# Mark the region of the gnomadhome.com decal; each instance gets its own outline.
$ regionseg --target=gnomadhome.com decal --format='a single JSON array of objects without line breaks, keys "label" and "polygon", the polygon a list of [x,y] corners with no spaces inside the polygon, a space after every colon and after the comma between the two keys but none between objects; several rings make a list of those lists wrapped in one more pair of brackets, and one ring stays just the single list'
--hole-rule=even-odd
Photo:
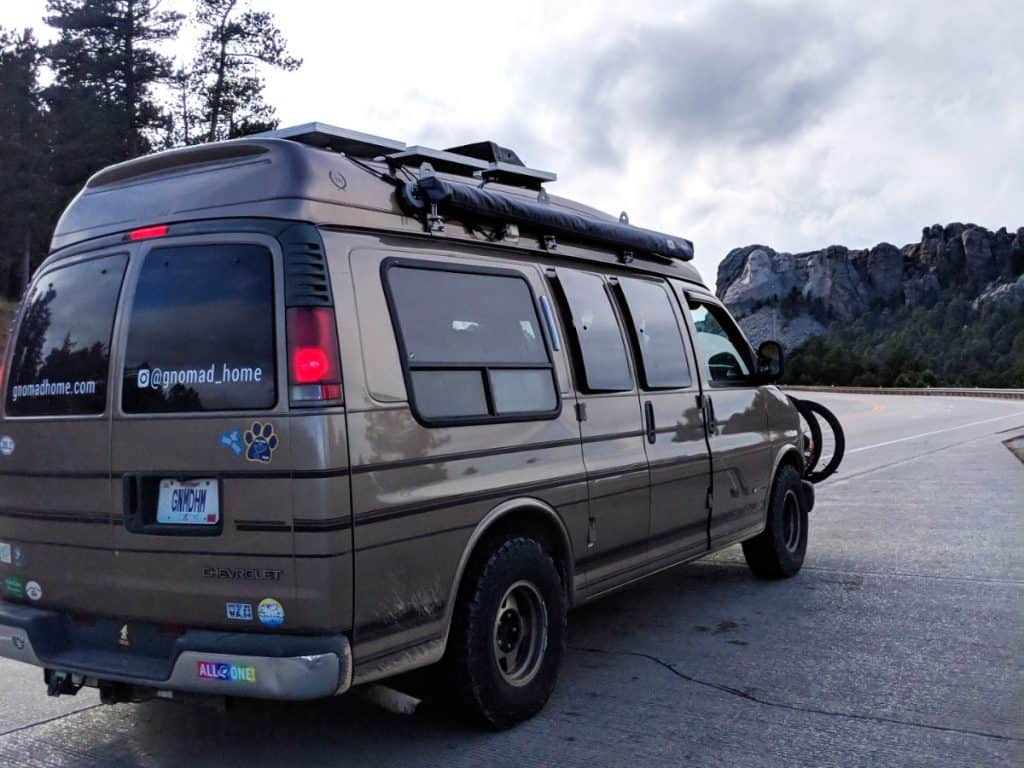
[{"label": "gnomadhome.com decal", "polygon": [[12,401],[25,398],[84,396],[96,394],[99,381],[72,381],[52,382],[48,379],[44,379],[40,382],[31,384],[21,384],[12,386],[11,393]]}]

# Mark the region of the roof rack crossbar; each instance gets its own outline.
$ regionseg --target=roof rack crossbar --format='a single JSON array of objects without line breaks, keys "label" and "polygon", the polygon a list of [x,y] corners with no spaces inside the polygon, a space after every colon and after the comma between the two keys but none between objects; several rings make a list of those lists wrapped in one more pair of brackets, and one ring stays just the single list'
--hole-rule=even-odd
[{"label": "roof rack crossbar", "polygon": [[312,122],[295,126],[254,134],[249,138],[273,138],[290,140],[316,147],[328,149],[355,157],[372,158],[397,152],[404,150],[406,146],[404,142],[393,140],[318,122]]},{"label": "roof rack crossbar", "polygon": [[530,226],[544,235],[563,235],[570,239],[669,260],[691,261],[693,257],[693,245],[689,240],[615,221],[601,219],[581,213],[532,201],[519,196],[480,188],[474,185],[445,181],[435,176],[428,176],[415,182],[408,182],[412,188],[400,197],[409,205],[418,200],[423,207],[428,206],[466,217]]},{"label": "roof rack crossbar", "polygon": [[454,173],[460,175],[475,175],[487,170],[489,166],[488,162],[472,157],[416,145],[386,156],[385,160],[391,165],[408,165],[419,166],[426,161],[435,171]]}]

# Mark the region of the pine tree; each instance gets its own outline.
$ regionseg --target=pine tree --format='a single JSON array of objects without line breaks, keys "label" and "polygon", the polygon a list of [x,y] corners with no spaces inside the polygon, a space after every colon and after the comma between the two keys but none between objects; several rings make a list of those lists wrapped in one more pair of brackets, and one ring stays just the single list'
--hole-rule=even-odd
[{"label": "pine tree", "polygon": [[57,41],[46,49],[55,82],[44,94],[50,107],[56,152],[55,163],[64,200],[81,186],[90,174],[105,166],[149,152],[153,138],[168,120],[155,98],[154,89],[171,76],[171,60],[158,49],[159,44],[174,37],[180,28],[181,14],[160,9],[160,0],[48,0],[46,22],[60,32]]},{"label": "pine tree", "polygon": [[21,294],[30,276],[32,263],[42,257],[49,228],[51,211],[48,177],[49,161],[43,109],[38,79],[42,52],[30,29],[19,34],[0,29],[0,169],[0,210],[5,214],[0,219],[0,295],[15,298]]},{"label": "pine tree", "polygon": [[197,21],[204,31],[200,41],[199,54],[191,69],[200,103],[198,107],[198,122],[192,113],[187,94],[176,110],[181,136],[188,134],[188,143],[228,139],[278,127],[274,108],[263,100],[264,81],[260,73],[260,64],[294,72],[301,64],[301,60],[288,54],[286,42],[271,13],[251,10],[244,0],[197,0],[195,15]]}]

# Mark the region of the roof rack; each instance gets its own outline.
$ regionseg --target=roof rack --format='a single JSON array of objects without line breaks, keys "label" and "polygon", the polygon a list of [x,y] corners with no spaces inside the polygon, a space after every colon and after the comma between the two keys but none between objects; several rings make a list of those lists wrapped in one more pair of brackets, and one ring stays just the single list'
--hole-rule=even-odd
[{"label": "roof rack", "polygon": [[351,156],[369,158],[392,154],[405,149],[407,144],[400,141],[384,138],[323,123],[312,122],[305,124],[254,134],[252,138],[274,138],[290,140],[316,147],[329,149]]},{"label": "roof rack", "polygon": [[536,190],[540,190],[543,183],[557,180],[556,173],[526,167],[514,151],[491,141],[478,142],[440,150],[419,146],[408,146],[403,142],[347,129],[320,122],[313,122],[255,134],[252,137],[285,139],[320,148],[328,149],[354,157],[371,158],[384,157],[392,166],[403,165],[419,166],[428,162],[434,171],[472,176],[487,182],[494,182]]},{"label": "roof rack", "polygon": [[427,162],[435,171],[465,175],[477,176],[490,167],[486,161],[448,151],[438,150],[416,145],[386,156],[386,161],[392,166],[405,165],[419,166]]},{"label": "roof rack", "polygon": [[446,152],[478,158],[487,162],[489,167],[482,173],[483,180],[538,190],[543,183],[557,180],[556,173],[526,167],[515,151],[491,141],[483,141],[450,148]]}]

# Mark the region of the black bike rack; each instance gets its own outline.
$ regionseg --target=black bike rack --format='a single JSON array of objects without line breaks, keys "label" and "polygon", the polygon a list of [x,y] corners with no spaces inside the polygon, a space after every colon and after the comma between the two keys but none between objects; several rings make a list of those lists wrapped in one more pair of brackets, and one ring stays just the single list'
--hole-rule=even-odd
[{"label": "black bike rack", "polygon": [[[845,434],[839,421],[832,411],[817,402],[791,397],[789,398],[806,422],[810,431],[810,435],[801,435],[805,445],[805,459],[804,478],[812,483],[819,483],[831,476],[838,470],[845,453]],[[823,440],[822,423],[832,432],[835,446],[834,452],[824,466],[819,467],[822,452]]]}]

